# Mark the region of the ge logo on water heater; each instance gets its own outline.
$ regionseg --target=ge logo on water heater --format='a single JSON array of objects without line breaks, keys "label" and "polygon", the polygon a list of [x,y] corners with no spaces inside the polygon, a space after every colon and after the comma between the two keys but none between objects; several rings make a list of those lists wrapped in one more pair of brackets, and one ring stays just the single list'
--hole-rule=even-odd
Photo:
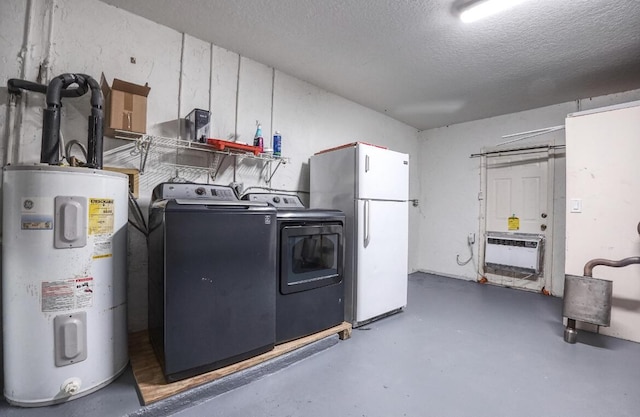
[{"label": "ge logo on water heater", "polygon": [[31,200],[28,199],[24,201],[23,206],[26,210],[31,210],[34,206],[34,202]]}]

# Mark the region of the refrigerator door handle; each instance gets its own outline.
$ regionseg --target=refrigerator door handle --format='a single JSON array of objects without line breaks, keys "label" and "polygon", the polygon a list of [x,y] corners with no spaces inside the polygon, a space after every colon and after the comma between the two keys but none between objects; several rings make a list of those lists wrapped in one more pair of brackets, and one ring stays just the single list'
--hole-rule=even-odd
[{"label": "refrigerator door handle", "polygon": [[370,159],[369,155],[365,155],[365,173],[369,171],[369,167]]},{"label": "refrigerator door handle", "polygon": [[370,202],[367,199],[364,203],[364,247],[367,248],[370,242],[370,231],[369,218],[370,220],[369,209],[370,211],[369,204]]}]

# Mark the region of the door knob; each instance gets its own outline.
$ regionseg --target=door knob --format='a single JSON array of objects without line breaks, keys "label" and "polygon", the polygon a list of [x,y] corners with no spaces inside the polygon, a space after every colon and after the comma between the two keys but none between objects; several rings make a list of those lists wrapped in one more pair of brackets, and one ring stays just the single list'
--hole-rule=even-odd
[{"label": "door knob", "polygon": [[545,224],[541,224],[540,227],[541,230],[544,231],[547,229],[547,225]]},{"label": "door knob", "polygon": [[547,214],[546,213],[542,213],[541,216],[543,218],[547,218]]}]

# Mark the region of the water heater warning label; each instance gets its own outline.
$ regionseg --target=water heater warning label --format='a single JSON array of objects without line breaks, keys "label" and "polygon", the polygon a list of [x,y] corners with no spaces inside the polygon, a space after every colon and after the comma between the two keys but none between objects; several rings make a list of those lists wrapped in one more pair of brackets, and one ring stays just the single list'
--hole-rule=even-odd
[{"label": "water heater warning label", "polygon": [[92,257],[94,259],[99,259],[112,257],[112,244],[111,235],[99,235],[95,237],[94,245],[94,249]]},{"label": "water heater warning label", "polygon": [[89,198],[89,214],[88,235],[111,235],[114,231],[114,199]]},{"label": "water heater warning label", "polygon": [[41,299],[42,312],[53,312],[70,310],[91,307],[93,302],[94,282],[93,277],[78,278],[65,280],[42,282],[42,301]]}]

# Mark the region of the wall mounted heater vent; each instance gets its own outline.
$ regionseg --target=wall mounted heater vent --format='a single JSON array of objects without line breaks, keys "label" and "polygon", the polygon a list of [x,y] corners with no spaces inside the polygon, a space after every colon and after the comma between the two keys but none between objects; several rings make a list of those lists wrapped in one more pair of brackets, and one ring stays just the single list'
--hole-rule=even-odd
[{"label": "wall mounted heater vent", "polygon": [[485,266],[497,270],[518,272],[537,275],[541,273],[543,264],[543,256],[544,236],[532,234],[516,234],[493,232],[488,232],[486,237],[485,254]]}]

